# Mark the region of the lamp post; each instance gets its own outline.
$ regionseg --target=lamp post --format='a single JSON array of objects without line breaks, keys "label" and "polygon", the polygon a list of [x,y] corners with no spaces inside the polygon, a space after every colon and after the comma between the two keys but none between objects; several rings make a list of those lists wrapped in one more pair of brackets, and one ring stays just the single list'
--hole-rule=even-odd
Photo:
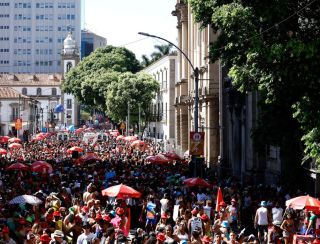
[{"label": "lamp post", "polygon": [[145,36],[154,38],[162,40],[168,43],[176,48],[186,59],[191,67],[193,71],[194,77],[195,92],[194,103],[194,131],[197,132],[198,132],[198,110],[199,96],[198,92],[199,92],[198,88],[199,84],[199,70],[196,66],[195,68],[192,63],[186,54],[177,46],[173,43],[168,40],[158,36],[147,33],[141,32],[137,33],[144,36]]},{"label": "lamp post", "polygon": [[[144,36],[145,36],[162,40],[168,43],[176,48],[185,58],[188,62],[193,71],[194,79],[194,87],[195,91],[194,104],[194,132],[198,133],[198,115],[199,91],[198,86],[199,88],[199,71],[198,67],[194,67],[194,66],[191,61],[188,57],[178,46],[166,39],[158,36],[147,33],[141,32],[137,33]],[[197,170],[198,166],[197,157],[194,155],[192,155],[192,161],[194,165],[194,177],[197,177]]]}]

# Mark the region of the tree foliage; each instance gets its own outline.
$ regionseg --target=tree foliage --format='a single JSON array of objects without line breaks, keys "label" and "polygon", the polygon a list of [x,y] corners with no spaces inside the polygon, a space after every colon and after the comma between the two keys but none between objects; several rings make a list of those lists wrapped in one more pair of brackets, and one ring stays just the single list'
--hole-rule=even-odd
[{"label": "tree foliage", "polygon": [[[241,91],[259,90],[263,97],[262,114],[270,120],[260,120],[260,133],[267,132],[264,128],[270,128],[270,121],[274,125],[272,129],[281,136],[275,141],[282,146],[285,136],[293,136],[288,133],[288,128],[296,130],[291,132],[304,141],[306,158],[314,158],[320,163],[320,103],[318,97],[320,90],[319,73],[320,51],[320,2],[312,0],[226,0],[188,0],[196,20],[204,26],[209,24],[219,35],[217,39],[210,47],[210,59],[214,61],[220,58],[229,69],[233,84]],[[272,111],[282,115],[281,117],[272,116]],[[288,124],[281,132],[282,124]],[[293,127],[296,123],[298,128]]]},{"label": "tree foliage", "polygon": [[99,110],[107,112],[109,117],[115,121],[125,119],[127,108],[127,101],[131,100],[132,109],[135,110],[138,103],[141,103],[141,108],[147,108],[147,106],[154,96],[155,92],[158,88],[157,82],[149,75],[138,73],[141,68],[140,64],[133,53],[125,48],[106,46],[108,47],[98,49],[89,56],[85,58],[74,68],[67,73],[63,86],[64,91],[73,94],[81,103],[90,107],[94,107]]},{"label": "tree foliage", "polygon": [[119,75],[117,81],[111,83],[107,92],[106,93],[106,98],[107,112],[110,117],[115,121],[120,120],[126,117],[127,113],[128,105],[130,108],[130,113],[137,114],[139,105],[140,104],[142,110],[147,111],[151,102],[159,88],[159,83],[150,75],[143,73],[139,73],[135,75],[131,73],[127,72]]},{"label": "tree foliage", "polygon": [[154,47],[156,50],[152,53],[151,54],[149,58],[147,55],[142,55],[142,61],[141,65],[144,67],[146,67],[153,63],[154,62],[167,55],[170,54],[172,47],[172,45],[170,44],[166,44],[162,45],[155,45]]}]

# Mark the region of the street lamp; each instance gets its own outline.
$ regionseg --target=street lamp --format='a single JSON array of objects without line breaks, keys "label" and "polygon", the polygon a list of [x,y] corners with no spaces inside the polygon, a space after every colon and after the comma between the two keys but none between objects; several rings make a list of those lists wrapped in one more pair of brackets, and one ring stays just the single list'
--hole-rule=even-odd
[{"label": "street lamp", "polygon": [[142,32],[138,32],[138,34],[145,36],[154,38],[162,40],[168,43],[178,49],[180,53],[184,56],[190,65],[193,71],[194,77],[195,90],[194,105],[194,128],[195,132],[198,132],[198,108],[199,96],[198,92],[199,80],[199,70],[196,66],[195,68],[192,63],[186,54],[177,46],[173,43],[168,40],[158,36],[147,33]]}]

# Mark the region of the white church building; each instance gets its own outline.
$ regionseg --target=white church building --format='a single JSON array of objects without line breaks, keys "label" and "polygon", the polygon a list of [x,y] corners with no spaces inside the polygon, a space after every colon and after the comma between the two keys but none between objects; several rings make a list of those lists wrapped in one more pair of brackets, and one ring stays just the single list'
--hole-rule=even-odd
[{"label": "white church building", "polygon": [[[64,41],[64,45],[61,54],[61,63],[63,67],[63,74],[0,74],[0,135],[7,135],[11,132],[15,131],[15,122],[18,118],[22,119],[22,127],[20,135],[26,130],[30,134],[34,134],[38,130],[52,130],[57,127],[73,125],[79,126],[79,105],[73,95],[64,93],[61,88],[64,80],[64,76],[72,67],[76,66],[79,61],[79,49],[70,32]],[[63,111],[57,113],[57,106],[63,107]]]}]

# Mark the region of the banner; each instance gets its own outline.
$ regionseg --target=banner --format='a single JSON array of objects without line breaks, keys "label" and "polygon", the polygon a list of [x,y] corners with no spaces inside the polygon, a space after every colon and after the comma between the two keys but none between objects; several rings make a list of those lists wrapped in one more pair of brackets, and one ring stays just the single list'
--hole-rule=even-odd
[{"label": "banner", "polygon": [[189,154],[195,156],[199,156],[204,155],[204,139],[205,133],[203,132],[190,132],[190,145]]}]

